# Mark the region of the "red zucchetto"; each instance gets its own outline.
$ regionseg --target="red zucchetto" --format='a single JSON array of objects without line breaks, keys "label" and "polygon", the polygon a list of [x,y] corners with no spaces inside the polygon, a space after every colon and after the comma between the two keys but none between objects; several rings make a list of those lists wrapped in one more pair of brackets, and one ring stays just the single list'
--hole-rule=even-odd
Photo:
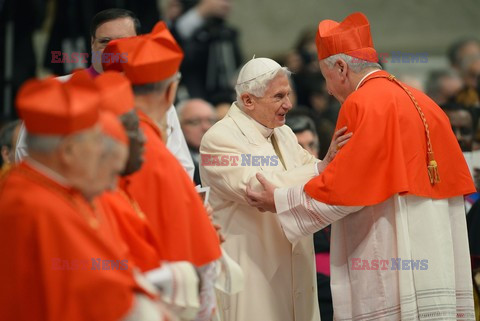
[{"label": "red zucchetto", "polygon": [[319,23],[316,38],[316,42],[318,55],[318,59],[322,60],[333,55],[340,54],[345,54],[360,59],[372,62],[378,62],[377,52],[374,48],[373,41],[371,35],[369,22],[366,16],[362,13],[357,12],[350,15],[340,23],[332,20],[324,20]]}]

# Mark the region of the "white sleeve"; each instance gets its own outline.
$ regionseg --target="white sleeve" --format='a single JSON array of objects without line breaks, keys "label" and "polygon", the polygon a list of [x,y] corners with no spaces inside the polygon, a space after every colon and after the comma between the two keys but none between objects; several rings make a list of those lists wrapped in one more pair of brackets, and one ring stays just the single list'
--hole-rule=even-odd
[{"label": "white sleeve", "polygon": [[168,263],[164,263],[161,267],[145,272],[144,276],[148,281],[154,285],[159,289],[160,289],[164,296],[170,297],[173,293],[174,287],[174,277],[172,269]]},{"label": "white sleeve", "polygon": [[216,289],[226,294],[232,295],[237,293],[243,290],[244,284],[244,274],[242,269],[237,262],[236,262],[222,249],[222,255],[219,260],[216,261],[217,277],[215,285]]},{"label": "white sleeve", "polygon": [[364,206],[342,206],[330,205],[319,202],[307,195],[304,191],[304,185],[287,188],[277,188],[274,193],[274,197],[277,215],[288,240],[292,243],[306,236],[311,235],[336,221],[341,219],[349,214],[359,211]]},{"label": "white sleeve", "polygon": [[25,126],[23,122],[22,123],[19,131],[15,152],[15,162],[17,163],[21,162],[24,158],[28,156],[28,153],[26,143],[26,134],[27,134]]},{"label": "white sleeve", "polygon": [[146,272],[144,275],[146,279],[162,291],[162,299],[168,308],[183,320],[193,320],[198,313],[200,308],[199,279],[194,266],[188,262],[162,262],[162,267]]},{"label": "white sleeve", "polygon": [[166,145],[170,152],[174,155],[184,168],[192,180],[194,175],[195,167],[193,161],[180,125],[176,111],[173,104],[167,111],[166,117],[167,127],[167,140]]}]

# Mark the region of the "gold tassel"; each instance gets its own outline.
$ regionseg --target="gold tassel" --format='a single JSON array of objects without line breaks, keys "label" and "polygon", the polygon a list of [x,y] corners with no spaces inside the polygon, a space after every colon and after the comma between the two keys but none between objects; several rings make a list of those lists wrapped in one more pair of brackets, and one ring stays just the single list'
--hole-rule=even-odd
[{"label": "gold tassel", "polygon": [[437,163],[434,158],[433,152],[429,152],[428,155],[428,160],[429,160],[427,168],[428,168],[428,172],[430,180],[430,182],[432,185],[440,182],[440,178],[439,176]]}]

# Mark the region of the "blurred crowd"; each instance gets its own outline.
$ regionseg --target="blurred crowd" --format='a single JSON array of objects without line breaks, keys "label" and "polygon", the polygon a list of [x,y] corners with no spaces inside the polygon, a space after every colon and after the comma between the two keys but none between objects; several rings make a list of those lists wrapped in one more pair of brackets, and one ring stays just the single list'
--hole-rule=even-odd
[{"label": "blurred crowd", "polygon": [[[18,88],[27,78],[46,73],[61,75],[70,73],[75,69],[88,67],[90,62],[53,63],[51,51],[58,51],[69,54],[76,52],[89,52],[91,37],[90,20],[95,13],[108,8],[119,7],[133,11],[142,23],[139,33],[147,33],[159,19],[164,19],[185,53],[185,58],[181,66],[182,78],[176,102],[192,99],[201,99],[212,105],[218,120],[226,114],[231,103],[235,100],[234,83],[239,66],[248,59],[242,55],[238,30],[227,22],[232,9],[232,2],[228,0],[166,0],[161,6],[157,0],[144,1],[141,5],[134,1],[104,0],[93,3],[81,1],[23,1],[20,15],[20,3],[8,0],[1,3],[1,22],[5,35],[1,44],[2,61],[6,62],[6,71],[2,76],[2,122],[16,119],[13,103]],[[453,126],[463,150],[468,151],[480,148],[480,134],[476,133],[479,116],[479,103],[480,45],[477,39],[462,39],[450,45],[445,54],[451,64],[448,68],[430,71],[425,82],[418,84],[433,100],[448,111],[448,115],[460,123]],[[319,157],[323,158],[328,148],[340,106],[336,100],[328,94],[324,80],[318,67],[315,44],[315,29],[302,31],[291,51],[273,58],[293,71],[292,84],[296,112],[313,119]],[[48,39],[39,54],[32,44],[32,35],[39,30],[48,32]],[[204,133],[208,128],[208,122],[191,122],[197,115],[190,115],[185,121],[186,127],[202,126]],[[192,142],[192,150],[198,149],[198,143]]]}]

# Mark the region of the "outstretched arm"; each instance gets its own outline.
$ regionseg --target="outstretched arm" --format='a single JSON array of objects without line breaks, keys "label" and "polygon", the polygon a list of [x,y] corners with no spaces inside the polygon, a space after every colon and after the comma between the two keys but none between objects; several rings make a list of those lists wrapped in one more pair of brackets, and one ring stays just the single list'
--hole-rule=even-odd
[{"label": "outstretched arm", "polygon": [[247,195],[246,200],[252,206],[256,207],[261,211],[269,211],[277,214],[286,236],[290,242],[294,243],[299,239],[312,234],[336,221],[341,219],[349,214],[359,211],[363,206],[342,206],[330,205],[317,201],[306,194],[303,189],[303,185],[287,188],[277,188],[272,184],[261,174],[257,174],[257,178],[262,185],[264,190],[260,192],[255,192],[247,185]]}]

